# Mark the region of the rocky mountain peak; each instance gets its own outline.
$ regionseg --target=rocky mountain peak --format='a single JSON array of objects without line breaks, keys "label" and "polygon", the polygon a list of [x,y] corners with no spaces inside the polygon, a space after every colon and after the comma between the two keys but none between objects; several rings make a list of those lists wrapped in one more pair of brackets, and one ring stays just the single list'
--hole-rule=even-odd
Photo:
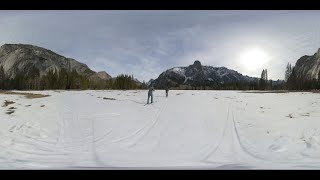
[{"label": "rocky mountain peak", "polygon": [[101,71],[97,73],[97,76],[104,80],[108,80],[112,78],[108,73],[104,71]]},{"label": "rocky mountain peak", "polygon": [[196,60],[193,64],[186,67],[177,67],[169,69],[161,73],[158,78],[154,82],[156,88],[163,88],[167,86],[174,87],[179,87],[180,85],[185,86],[217,86],[223,83],[246,82],[251,82],[256,80],[257,78],[248,77],[241,74],[233,70],[222,67],[202,66],[200,61]]},{"label": "rocky mountain peak", "polygon": [[198,60],[194,61],[194,63],[195,64],[191,65],[197,69],[201,69],[202,67],[201,62]]},{"label": "rocky mountain peak", "polygon": [[315,56],[318,58],[320,58],[320,48],[319,48],[316,53]]},{"label": "rocky mountain peak", "polygon": [[194,61],[194,64],[192,65],[197,66],[201,66],[201,62],[198,60]]}]

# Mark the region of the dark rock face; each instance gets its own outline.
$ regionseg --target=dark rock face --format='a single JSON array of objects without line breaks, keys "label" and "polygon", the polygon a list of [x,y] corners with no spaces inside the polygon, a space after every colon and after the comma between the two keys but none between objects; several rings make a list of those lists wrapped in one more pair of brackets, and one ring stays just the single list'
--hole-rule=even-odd
[{"label": "dark rock face", "polygon": [[303,56],[299,59],[298,59],[294,68],[294,70],[297,76],[302,78],[308,80],[318,79],[318,77],[320,70],[320,49],[318,49],[318,51],[312,56],[306,56],[308,55]]},{"label": "dark rock face", "polygon": [[147,86],[152,86],[154,82],[154,79],[150,79],[147,83]]},{"label": "dark rock face", "polygon": [[192,66],[196,69],[200,71],[202,70],[202,66],[199,60],[196,60],[193,65],[190,66]]},{"label": "dark rock face", "polygon": [[193,65],[191,65],[186,68],[185,75],[187,77],[192,77],[193,81],[194,80],[193,84],[196,85],[200,85],[204,83],[206,78],[205,77],[205,73],[204,68],[201,64],[199,60],[196,60]]},{"label": "dark rock face", "polygon": [[226,83],[241,82],[249,82],[257,80],[259,78],[247,77],[249,76],[244,76],[236,71],[228,69],[224,67],[220,67],[202,66],[200,61],[196,60],[193,64],[186,67],[177,67],[169,69],[159,75],[159,76],[154,82],[156,88],[165,88],[166,86],[173,87],[177,87],[181,85],[200,86],[204,86],[217,85]]},{"label": "dark rock face", "polygon": [[106,72],[101,72],[97,73],[93,71],[85,64],[79,62],[73,59],[64,57],[51,51],[47,49],[31,45],[21,44],[5,44],[0,47],[0,65],[2,65],[6,74],[11,78],[15,77],[17,73],[21,72],[28,73],[30,69],[34,66],[39,69],[41,76],[47,74],[50,69],[59,71],[63,68],[67,70],[76,70],[79,74],[84,75],[91,79],[96,80],[102,80],[106,79],[110,77]]}]

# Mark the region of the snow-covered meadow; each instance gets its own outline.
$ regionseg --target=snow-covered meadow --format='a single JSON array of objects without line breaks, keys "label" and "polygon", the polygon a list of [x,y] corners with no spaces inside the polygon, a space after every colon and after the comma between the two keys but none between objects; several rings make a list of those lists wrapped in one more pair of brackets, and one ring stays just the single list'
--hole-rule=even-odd
[{"label": "snow-covered meadow", "polygon": [[[155,90],[154,95],[154,103],[146,106],[147,96],[147,91],[143,90],[139,91],[96,91],[34,91],[34,93],[47,94],[51,96],[42,98],[28,99],[21,95],[0,94],[0,168],[54,169],[75,168],[134,169],[232,169],[236,168],[247,169],[320,169],[320,94],[303,92],[281,93],[246,93],[239,91],[169,91],[169,97],[165,98],[165,90]],[[15,102],[3,107],[5,100]],[[7,114],[10,107],[13,114]]]}]

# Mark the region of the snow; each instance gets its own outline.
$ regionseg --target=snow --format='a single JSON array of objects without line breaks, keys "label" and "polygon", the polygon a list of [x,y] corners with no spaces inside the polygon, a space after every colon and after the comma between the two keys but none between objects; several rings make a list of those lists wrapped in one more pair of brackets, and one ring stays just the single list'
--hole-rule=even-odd
[{"label": "snow", "polygon": [[184,83],[185,83],[189,80],[194,80],[192,79],[194,78],[190,77],[185,76],[185,78]]},{"label": "snow", "polygon": [[176,73],[182,76],[185,76],[185,69],[180,67],[174,67],[176,68],[172,68],[171,70]]},{"label": "snow", "polygon": [[[27,99],[22,96],[14,95],[0,94],[0,100],[1,106],[6,99],[16,102],[6,107],[0,107],[0,168],[5,169],[25,168],[29,169],[84,168],[124,169],[128,168],[149,169],[286,169],[320,169],[320,163],[320,94],[303,92],[287,93],[245,93],[238,91],[181,91],[169,90],[169,98],[165,98],[165,90],[155,90],[154,95],[154,103],[146,106],[147,96],[147,91],[143,90],[135,91],[88,91],[36,91],[36,93],[49,94],[49,98]],[[5,113],[10,106],[17,108],[13,114],[9,115]],[[104,97],[116,100],[103,99]]]},{"label": "snow", "polygon": [[230,70],[226,68],[221,68],[223,67],[219,68],[216,70],[218,76],[221,78],[230,74],[235,74],[233,70]]}]

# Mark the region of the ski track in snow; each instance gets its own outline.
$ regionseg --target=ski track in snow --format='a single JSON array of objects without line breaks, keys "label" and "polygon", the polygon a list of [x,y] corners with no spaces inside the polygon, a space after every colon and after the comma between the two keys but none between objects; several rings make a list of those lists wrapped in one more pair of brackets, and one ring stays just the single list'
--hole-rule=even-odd
[{"label": "ski track in snow", "polygon": [[[320,168],[320,124],[317,120],[320,116],[320,111],[316,105],[319,104],[319,94],[309,93],[255,94],[248,94],[235,91],[169,91],[169,97],[165,98],[165,92],[161,90],[156,90],[153,104],[146,104],[147,91],[45,91],[39,92],[52,95],[46,98],[34,99],[17,98],[13,95],[0,95],[0,100],[14,100],[16,103],[7,107],[0,107],[0,127],[0,168],[97,168],[148,169],[152,168],[171,169],[276,169],[288,168],[295,169],[304,168],[309,169]],[[17,107],[16,111],[12,115],[4,114],[9,107]],[[101,97],[115,98],[115,100],[106,100]],[[297,101],[301,103],[292,104]]]}]

